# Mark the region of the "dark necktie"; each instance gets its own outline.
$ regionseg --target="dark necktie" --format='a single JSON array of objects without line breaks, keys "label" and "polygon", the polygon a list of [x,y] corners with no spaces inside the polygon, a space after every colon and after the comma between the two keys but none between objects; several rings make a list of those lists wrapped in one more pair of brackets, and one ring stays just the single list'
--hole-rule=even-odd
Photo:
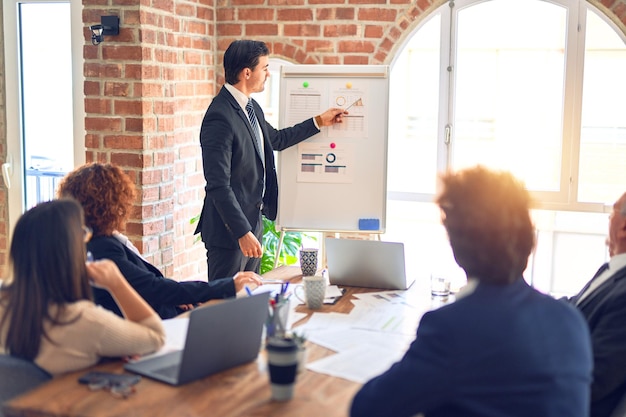
[{"label": "dark necktie", "polygon": [[251,100],[249,100],[246,106],[246,110],[248,114],[256,142],[258,151],[260,156],[264,163],[265,163],[263,155],[263,150],[262,143],[259,132],[259,127],[257,118]]},{"label": "dark necktie", "polygon": [[576,305],[577,303],[580,298],[588,289],[595,280],[605,271],[609,268],[609,262],[605,263],[601,266],[593,277],[583,288],[572,300]]}]

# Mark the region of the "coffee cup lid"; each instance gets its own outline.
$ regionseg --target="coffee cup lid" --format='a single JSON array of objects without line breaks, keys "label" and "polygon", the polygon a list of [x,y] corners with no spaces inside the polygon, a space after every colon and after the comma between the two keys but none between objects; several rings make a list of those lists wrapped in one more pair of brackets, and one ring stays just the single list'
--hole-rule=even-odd
[{"label": "coffee cup lid", "polygon": [[283,338],[270,337],[266,342],[266,349],[269,350],[279,352],[288,352],[292,351],[297,350],[297,343],[293,339]]}]

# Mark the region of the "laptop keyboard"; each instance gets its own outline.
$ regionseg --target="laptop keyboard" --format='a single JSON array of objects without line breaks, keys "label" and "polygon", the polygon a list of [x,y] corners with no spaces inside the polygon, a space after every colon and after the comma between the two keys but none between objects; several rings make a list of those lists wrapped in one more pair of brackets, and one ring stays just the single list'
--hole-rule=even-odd
[{"label": "laptop keyboard", "polygon": [[176,365],[172,365],[157,369],[155,372],[157,374],[172,378],[176,378],[178,376],[179,364],[174,364]]}]

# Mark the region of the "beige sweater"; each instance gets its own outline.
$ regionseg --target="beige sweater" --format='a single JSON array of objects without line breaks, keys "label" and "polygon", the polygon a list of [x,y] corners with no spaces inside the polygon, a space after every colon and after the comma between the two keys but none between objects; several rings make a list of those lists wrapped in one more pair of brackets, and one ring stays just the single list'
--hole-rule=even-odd
[{"label": "beige sweater", "polygon": [[[48,323],[45,327],[50,340],[43,336],[39,353],[35,360],[38,365],[53,375],[85,368],[95,364],[103,357],[115,357],[146,354],[156,351],[164,344],[165,334],[161,321],[157,314],[137,323],[126,320],[109,311],[97,306],[91,301],[84,300],[68,305],[62,321],[68,321],[77,320],[65,325],[56,325],[52,326]],[[0,353],[6,353],[4,343],[7,329],[0,329]],[[0,304],[0,316],[5,315],[4,307]],[[53,317],[57,307],[53,306],[51,311]]]}]

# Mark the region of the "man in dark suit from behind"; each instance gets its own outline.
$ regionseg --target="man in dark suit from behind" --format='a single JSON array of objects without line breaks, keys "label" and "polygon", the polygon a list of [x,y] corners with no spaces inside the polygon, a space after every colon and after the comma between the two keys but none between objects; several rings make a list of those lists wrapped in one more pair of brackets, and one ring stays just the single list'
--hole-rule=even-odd
[{"label": "man in dark suit from behind", "polygon": [[206,181],[204,204],[196,232],[200,232],[207,251],[209,281],[216,279],[228,272],[253,271],[258,273],[262,256],[263,214],[270,220],[274,220],[277,214],[278,184],[273,152],[288,148],[318,133],[322,127],[342,122],[343,115],[348,113],[338,108],[332,108],[321,114],[288,128],[277,130],[266,121],[262,109],[249,94],[262,92],[266,81],[269,77],[269,50],[265,43],[251,40],[237,40],[230,44],[224,55],[225,84],[209,106],[203,120],[200,135],[204,174]]},{"label": "man in dark suit from behind", "polygon": [[594,361],[593,380],[591,388],[591,417],[609,417],[626,392],[626,192],[614,204],[609,219],[609,235],[607,242],[609,247],[610,261],[601,268],[579,294],[571,298],[570,302],[582,312],[590,328]]},{"label": "man in dark suit from behind", "polygon": [[422,413],[428,417],[588,417],[592,361],[590,336],[582,315],[565,301],[556,300],[531,288],[522,277],[534,243],[534,231],[529,212],[530,198],[526,189],[509,173],[493,172],[481,167],[443,175],[443,190],[437,200],[455,259],[467,274],[468,283],[454,302],[427,313],[421,319],[416,337],[403,358],[384,373],[367,382],[355,396],[351,408],[351,417],[407,417]]}]

